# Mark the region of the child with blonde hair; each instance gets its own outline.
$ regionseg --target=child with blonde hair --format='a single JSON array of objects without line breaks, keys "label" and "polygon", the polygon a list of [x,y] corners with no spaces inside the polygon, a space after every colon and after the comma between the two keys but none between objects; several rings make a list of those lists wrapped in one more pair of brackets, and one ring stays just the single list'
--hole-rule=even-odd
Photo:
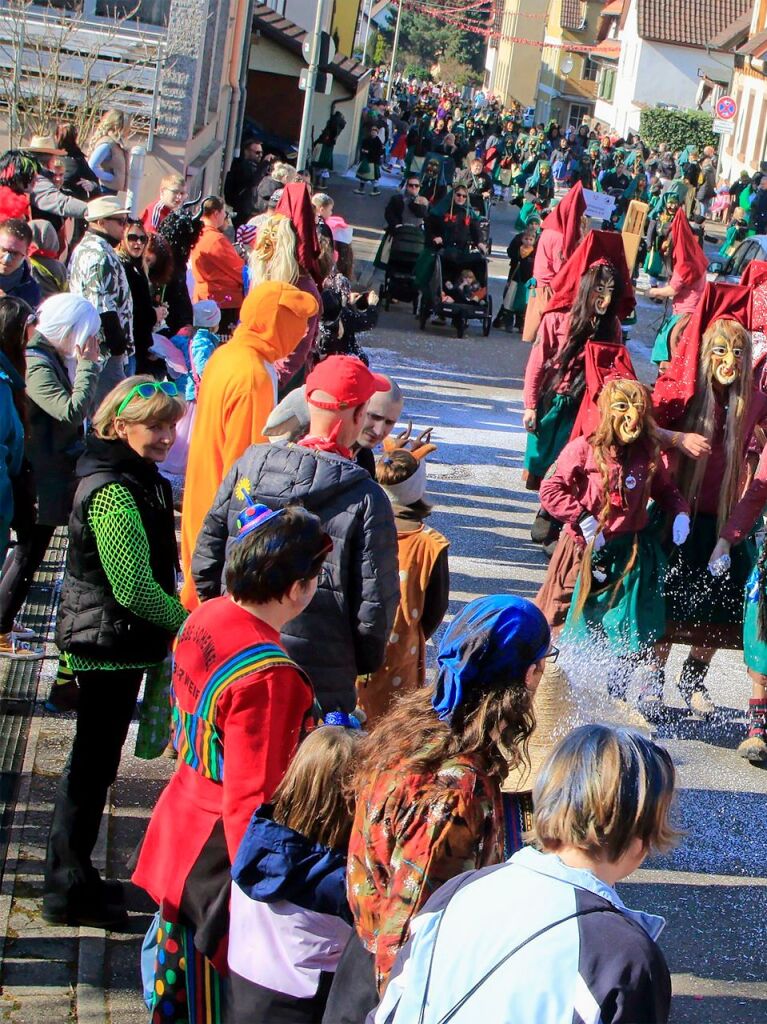
[{"label": "child with blonde hair", "polygon": [[269,804],[256,809],[234,861],[228,955],[232,999],[231,1024],[274,1024],[281,1021],[297,1024],[321,1022],[335,968],[352,931],[352,915],[346,899],[346,854],[353,816],[347,785],[362,734],[349,716],[339,712],[328,714],[323,725],[303,741]]}]

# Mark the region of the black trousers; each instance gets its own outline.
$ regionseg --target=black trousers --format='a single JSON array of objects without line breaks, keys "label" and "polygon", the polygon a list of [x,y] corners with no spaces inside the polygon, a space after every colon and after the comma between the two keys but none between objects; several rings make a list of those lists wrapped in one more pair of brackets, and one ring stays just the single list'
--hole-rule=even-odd
[{"label": "black trousers", "polygon": [[231,971],[228,977],[228,1011],[227,1024],[322,1024],[324,1010],[333,978],[331,973],[321,971],[317,993],[311,998],[302,998],[286,995],[251,982]]},{"label": "black trousers", "polygon": [[0,633],[7,633],[11,631],[14,621],[30,590],[34,576],[43,561],[56,526],[36,523],[24,535],[14,547],[8,557],[0,582]]},{"label": "black trousers", "polygon": [[75,672],[80,691],[75,738],[69,760],[59,783],[48,842],[45,872],[45,893],[62,897],[62,901],[75,900],[97,877],[91,862],[91,855],[96,842],[109,787],[116,779],[122,749],[133,714],[144,669],[122,669]]},{"label": "black trousers", "polygon": [[365,947],[355,931],[352,935],[343,952],[333,979],[323,1018],[323,1024],[360,1024],[365,1021],[367,1015],[378,1005],[379,997],[376,985],[376,977],[374,957]]}]

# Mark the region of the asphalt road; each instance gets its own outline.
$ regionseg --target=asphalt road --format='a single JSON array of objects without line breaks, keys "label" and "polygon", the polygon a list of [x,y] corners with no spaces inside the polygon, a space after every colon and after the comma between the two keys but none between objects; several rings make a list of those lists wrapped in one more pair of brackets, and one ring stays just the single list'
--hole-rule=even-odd
[{"label": "asphalt road", "polygon": [[[671,723],[657,735],[672,753],[680,778],[678,818],[687,834],[673,853],[652,859],[620,888],[626,904],[664,915],[668,924],[661,941],[671,966],[674,987],[673,1022],[739,1024],[764,1021],[767,1015],[767,969],[765,962],[767,890],[764,878],[767,773],[738,757],[735,749],[742,736],[749,684],[739,652],[717,653],[708,682],[718,710],[715,721],[706,723],[687,716],[674,683],[687,649],[675,646],[667,671],[666,701],[676,709]],[[407,303],[381,313],[378,328],[363,340],[375,367],[395,377],[407,395],[403,419],[412,419],[417,428],[431,426],[438,449],[429,459],[429,497],[437,506],[429,522],[450,539],[451,615],[474,596],[505,592],[533,596],[544,577],[546,563],[542,554],[529,540],[529,527],[538,503],[520,482],[525,435],[521,427],[521,388],[528,348],[516,336],[493,330],[486,340],[474,324],[460,340],[450,327],[430,326],[422,333]],[[388,190],[378,199],[349,195],[352,185],[344,181],[330,187],[339,208],[355,226],[355,252],[366,256],[374,251]],[[633,328],[630,348],[640,377],[651,383],[654,373],[648,357],[662,308],[640,297],[637,327]],[[492,234],[496,257],[491,261],[492,291],[497,308],[506,274],[505,247],[512,235],[515,212],[502,204],[493,209]],[[605,684],[605,663],[581,658],[573,670],[576,687],[602,694]]]}]

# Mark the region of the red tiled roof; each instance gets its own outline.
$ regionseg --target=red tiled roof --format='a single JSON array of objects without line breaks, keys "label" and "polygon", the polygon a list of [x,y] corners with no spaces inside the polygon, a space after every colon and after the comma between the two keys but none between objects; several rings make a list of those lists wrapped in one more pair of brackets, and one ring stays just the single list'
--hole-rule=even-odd
[{"label": "red tiled roof", "polygon": [[600,16],[603,17],[620,17],[622,13],[624,5],[624,0],[612,0],[606,4],[602,10]]},{"label": "red tiled roof", "polygon": [[638,33],[641,38],[669,44],[705,48],[711,39],[719,34],[753,8],[753,0],[654,0],[637,0]]},{"label": "red tiled roof", "polygon": [[601,57],[618,61],[621,50],[621,41],[613,39],[605,39],[597,45],[590,55],[593,57]]},{"label": "red tiled roof", "polygon": [[751,37],[746,44],[739,48],[737,52],[742,55],[751,56],[760,60],[767,52],[767,31],[763,31]]},{"label": "red tiled roof", "polygon": [[582,3],[578,0],[562,0],[561,19],[561,27],[567,29],[576,29],[581,26],[583,19]]}]

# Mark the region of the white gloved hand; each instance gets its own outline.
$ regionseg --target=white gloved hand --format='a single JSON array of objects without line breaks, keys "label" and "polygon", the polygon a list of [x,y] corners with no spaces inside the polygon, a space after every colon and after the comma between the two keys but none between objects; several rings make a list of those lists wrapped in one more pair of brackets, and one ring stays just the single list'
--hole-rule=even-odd
[{"label": "white gloved hand", "polygon": [[580,529],[585,541],[588,543],[595,537],[599,525],[597,520],[593,515],[588,515],[579,522]]},{"label": "white gloved hand", "polygon": [[688,537],[690,532],[690,518],[688,514],[684,513],[678,513],[674,520],[672,528],[672,533],[673,543],[677,546],[684,544]]},{"label": "white gloved hand", "polygon": [[711,575],[715,577],[723,576],[730,570],[731,564],[731,558],[729,554],[723,554],[716,560],[708,564],[708,570]]}]

